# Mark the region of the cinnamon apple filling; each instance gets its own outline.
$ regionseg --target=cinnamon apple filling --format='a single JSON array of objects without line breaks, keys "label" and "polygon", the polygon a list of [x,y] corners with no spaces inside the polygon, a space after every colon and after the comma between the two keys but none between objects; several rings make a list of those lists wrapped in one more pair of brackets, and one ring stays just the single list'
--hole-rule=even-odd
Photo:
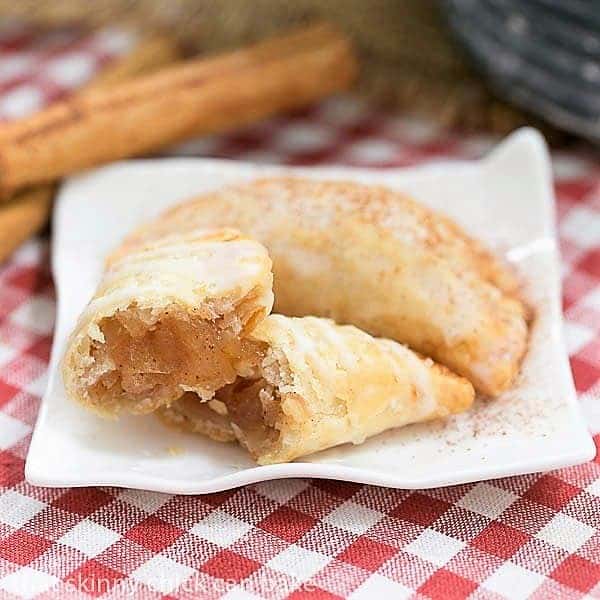
[{"label": "cinnamon apple filling", "polygon": [[157,413],[167,424],[175,426],[185,431],[203,434],[214,440],[222,442],[236,441],[236,437],[223,404],[219,401],[214,399],[207,402],[202,402],[198,395],[192,392],[187,392],[171,405],[159,408]]},{"label": "cinnamon apple filling", "polygon": [[278,390],[263,378],[257,379],[249,379],[239,378],[236,382],[218,391],[215,398],[209,405],[213,410],[226,414],[236,435],[239,440],[255,458],[272,450],[280,440],[279,424],[284,415],[281,408],[281,401]]},{"label": "cinnamon apple filling", "polygon": [[306,410],[304,400],[292,390],[293,379],[284,356],[267,348],[263,342],[253,341],[254,348],[262,359],[256,366],[252,376],[238,376],[235,381],[219,389],[211,400],[204,402],[195,394],[186,394],[168,406],[160,408],[158,413],[163,421],[188,431],[200,432],[218,441],[230,441],[237,439],[260,464],[274,463],[279,455],[297,442],[300,427],[310,416]]},{"label": "cinnamon apple filling", "polygon": [[104,411],[111,411],[113,407],[126,407],[130,412],[145,413],[172,402],[188,391],[193,391],[205,400],[210,399],[216,390],[236,380],[237,374],[249,374],[259,359],[257,350],[239,336],[239,322],[228,322],[223,316],[213,320],[200,319],[173,306],[160,312],[130,307],[101,320],[99,326],[102,341],[95,339],[90,350],[97,376],[88,386],[92,402]]}]

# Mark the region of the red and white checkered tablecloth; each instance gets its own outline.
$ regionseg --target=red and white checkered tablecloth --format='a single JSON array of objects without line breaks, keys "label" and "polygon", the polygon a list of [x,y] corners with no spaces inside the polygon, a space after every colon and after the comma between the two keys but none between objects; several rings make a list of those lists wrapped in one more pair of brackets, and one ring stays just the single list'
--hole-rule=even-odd
[{"label": "red and white checkered tablecloth", "polygon": [[[25,244],[0,271],[0,598],[26,597],[61,598],[99,597],[182,598],[350,598],[567,598],[600,597],[600,461],[547,473],[425,491],[406,491],[320,480],[289,480],[252,485],[222,493],[190,497],[109,488],[39,489],[24,482],[23,467],[44,384],[54,318],[54,299],[45,241],[37,240]],[[201,140],[179,148],[182,153],[294,164],[340,163],[379,167],[410,165],[432,159],[479,156],[493,141],[447,134],[426,123],[382,114],[349,97],[340,97],[298,114],[257,125],[231,135]],[[581,403],[593,430],[600,433],[600,164],[590,149],[555,155],[560,240],[563,255],[565,324],[571,362]],[[0,35],[0,115],[10,118],[42,105],[84,81],[114,54],[128,47],[128,37],[117,31],[82,39],[68,31],[42,40],[15,25]]]}]

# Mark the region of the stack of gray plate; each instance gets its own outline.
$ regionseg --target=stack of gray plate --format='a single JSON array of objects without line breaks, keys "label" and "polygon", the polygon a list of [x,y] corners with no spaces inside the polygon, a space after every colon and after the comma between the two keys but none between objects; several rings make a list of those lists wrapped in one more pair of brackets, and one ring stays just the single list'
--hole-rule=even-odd
[{"label": "stack of gray plate", "polygon": [[441,0],[451,27],[478,67],[488,78],[492,86],[506,99],[538,115],[560,128],[600,143],[600,0]]}]

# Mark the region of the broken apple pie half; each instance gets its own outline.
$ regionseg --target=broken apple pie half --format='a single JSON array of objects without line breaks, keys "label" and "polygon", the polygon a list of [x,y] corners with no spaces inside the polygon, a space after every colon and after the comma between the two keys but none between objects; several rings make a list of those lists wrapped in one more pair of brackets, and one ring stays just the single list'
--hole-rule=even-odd
[{"label": "broken apple pie half", "polygon": [[273,303],[271,261],[264,246],[230,228],[189,230],[184,233],[168,233],[138,242],[128,240],[108,259],[105,273],[95,295],[82,314],[69,341],[62,368],[66,391],[71,398],[105,415],[113,415],[120,412],[148,413],[179,398],[187,391],[202,399],[210,399],[218,389],[254,372],[259,357],[255,345],[245,342],[245,335],[270,312]]},{"label": "broken apple pie half", "polygon": [[207,402],[191,392],[157,412],[163,420],[186,430],[201,433],[219,441],[238,440],[259,464],[284,462],[347,442],[362,443],[365,439],[388,429],[462,412],[471,406],[475,393],[470,382],[428,359],[423,358],[397,342],[375,338],[353,326],[340,326],[327,319],[313,317],[295,318],[272,314],[257,325],[247,338],[261,359],[251,376],[243,375],[218,391],[213,399]]}]

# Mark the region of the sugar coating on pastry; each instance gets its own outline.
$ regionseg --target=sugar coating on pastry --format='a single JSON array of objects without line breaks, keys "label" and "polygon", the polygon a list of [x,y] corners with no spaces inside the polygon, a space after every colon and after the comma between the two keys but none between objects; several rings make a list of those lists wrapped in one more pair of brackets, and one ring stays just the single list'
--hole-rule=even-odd
[{"label": "sugar coating on pastry", "polygon": [[283,177],[258,180],[209,193],[170,209],[163,217],[137,233],[141,239],[163,228],[225,225],[237,228],[265,245],[273,261],[275,308],[277,312],[293,316],[313,315],[333,318],[336,322],[352,324],[374,335],[400,341],[466,377],[484,394],[497,395],[510,386],[519,370],[520,362],[527,348],[528,326],[528,309],[519,297],[519,284],[511,269],[449,219],[397,192],[383,187],[336,181],[321,181]]},{"label": "sugar coating on pastry", "polygon": [[254,347],[244,340],[244,335],[269,313],[273,304],[271,262],[264,246],[232,229],[196,229],[178,233],[163,232],[159,235],[139,241],[128,239],[107,259],[107,269],[93,298],[83,312],[69,340],[62,367],[66,391],[71,398],[105,415],[112,415],[124,410],[133,413],[147,413],[178,398],[187,391],[209,400],[216,390],[251,372],[259,358]]},{"label": "sugar coating on pastry", "polygon": [[213,412],[197,412],[200,399],[189,396],[159,411],[163,420],[222,440],[224,436],[212,436],[209,430],[219,423],[223,431],[225,419],[229,420],[231,432],[260,464],[284,462],[347,442],[359,444],[369,437],[391,428],[442,417],[465,410],[471,406],[475,393],[470,383],[429,359],[425,359],[395,341],[374,338],[353,326],[341,326],[328,319],[309,317],[299,318],[271,315],[255,327],[249,337],[257,346],[262,359],[253,376],[242,377],[217,392],[214,400],[207,405]]}]

